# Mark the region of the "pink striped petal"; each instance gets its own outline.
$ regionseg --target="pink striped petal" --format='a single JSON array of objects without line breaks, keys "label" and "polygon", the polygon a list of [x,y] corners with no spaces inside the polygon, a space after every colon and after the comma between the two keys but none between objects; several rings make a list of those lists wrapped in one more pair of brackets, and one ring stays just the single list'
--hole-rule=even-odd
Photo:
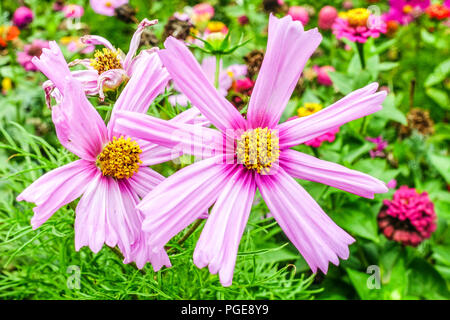
[{"label": "pink striped petal", "polygon": [[89,186],[80,200],[76,209],[75,230],[75,246],[77,251],[83,246],[89,246],[94,253],[99,252],[105,242],[110,247],[118,246],[125,256],[129,256],[131,250],[131,246],[139,237],[141,224],[135,207],[139,199],[132,193],[126,185],[112,178],[102,176],[101,172],[98,172],[97,176]]},{"label": "pink striped petal", "polygon": [[80,40],[83,44],[90,45],[101,45],[105,47],[110,50],[114,51],[116,50],[112,44],[106,39],[103,37],[95,35],[85,35],[80,38]]},{"label": "pink striped petal", "polygon": [[170,36],[165,42],[166,49],[158,52],[160,57],[180,91],[187,96],[188,100],[196,107],[200,110],[203,115],[208,119],[218,128],[223,131],[227,129],[246,129],[246,122],[237,109],[218,92],[209,81],[195,58],[186,46],[180,41]]},{"label": "pink striped petal", "polygon": [[[138,48],[140,43],[142,32],[148,27],[154,25],[158,23],[158,19],[152,20],[144,19],[139,24],[137,29],[134,34],[130,43],[129,50],[127,54],[123,63],[123,65],[124,69],[128,72],[131,65],[133,59],[136,54]],[[131,75],[130,72],[129,75]]]},{"label": "pink striped petal", "polygon": [[106,127],[101,117],[87,99],[82,89],[80,82],[70,77],[66,81],[62,103],[52,109],[52,117],[58,138],[63,146],[81,158],[87,160],[95,161],[98,154],[102,151],[103,145],[107,140],[107,134]]},{"label": "pink striped petal", "polygon": [[288,174],[296,178],[325,184],[364,197],[373,199],[375,193],[384,193],[389,191],[384,182],[365,174],[328,161],[320,160],[312,156],[293,150],[288,149],[281,152],[280,157],[281,165]]},{"label": "pink striped petal", "polygon": [[289,148],[315,138],[327,132],[331,129],[342,125],[350,121],[366,116],[382,109],[382,104],[387,94],[385,91],[375,92],[378,87],[378,83],[373,83],[365,87],[355,91],[328,107],[320,111],[309,116],[287,121],[278,126],[279,131],[280,147],[282,149]]},{"label": "pink striped petal", "polygon": [[271,14],[269,20],[268,40],[266,53],[254,88],[250,99],[247,118],[253,128],[262,127],[266,127],[273,128],[278,122],[289,100],[307,61],[323,39],[317,29],[313,29],[305,32],[302,25],[299,21],[293,21],[289,15],[281,19],[277,18]]},{"label": "pink striped petal", "polygon": [[182,169],[163,181],[139,203],[138,209],[145,214],[145,219],[141,228],[150,234],[149,240],[153,247],[161,248],[174,236],[202,215],[215,201],[235,168],[234,165],[216,164],[222,160],[221,157],[213,157],[188,166]]},{"label": "pink striped petal", "polygon": [[83,160],[78,160],[53,170],[43,175],[29,186],[17,197],[17,201],[25,201],[35,203],[36,207],[32,209],[35,213],[31,221],[32,228],[36,229],[49,219],[58,209],[78,198],[85,190],[90,181],[94,178],[98,170],[93,163]]},{"label": "pink striped petal", "polygon": [[231,286],[239,244],[248,219],[256,190],[256,186],[252,172],[240,166],[228,181],[216,202],[207,221],[194,251],[194,262],[200,269],[208,265],[210,272],[214,274],[219,272],[220,280],[223,286]]},{"label": "pink striped petal", "polygon": [[130,178],[128,180],[132,190],[140,197],[142,198],[145,196],[160,183],[164,180],[163,176],[150,168],[145,167],[141,166],[138,172],[136,173]]},{"label": "pink striped petal", "polygon": [[220,152],[223,142],[223,136],[219,131],[199,126],[180,123],[172,121],[168,121],[134,112],[122,111],[117,111],[115,125],[115,130],[131,137],[154,143],[173,150],[174,158],[178,157],[180,152],[197,156],[203,158],[212,156]]},{"label": "pink striped petal", "polygon": [[280,168],[277,175],[259,175],[256,177],[257,185],[271,213],[292,243],[293,243],[302,255],[314,273],[318,268],[327,273],[329,261],[338,266],[339,262],[338,256],[342,259],[347,259],[349,255],[349,251],[348,246],[355,240],[332,221],[308,193],[291,177],[282,169]]}]

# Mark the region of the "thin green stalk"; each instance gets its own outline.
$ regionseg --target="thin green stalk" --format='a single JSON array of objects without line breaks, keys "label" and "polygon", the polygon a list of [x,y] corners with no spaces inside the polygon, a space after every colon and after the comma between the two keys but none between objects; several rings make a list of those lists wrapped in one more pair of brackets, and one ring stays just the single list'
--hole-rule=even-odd
[{"label": "thin green stalk", "polygon": [[357,42],[357,48],[361,64],[362,69],[364,70],[366,67],[364,52],[364,43],[361,43]]},{"label": "thin green stalk", "polygon": [[217,90],[218,88],[219,90],[219,81],[220,67],[221,55],[216,55],[216,61],[215,78],[214,84]]}]

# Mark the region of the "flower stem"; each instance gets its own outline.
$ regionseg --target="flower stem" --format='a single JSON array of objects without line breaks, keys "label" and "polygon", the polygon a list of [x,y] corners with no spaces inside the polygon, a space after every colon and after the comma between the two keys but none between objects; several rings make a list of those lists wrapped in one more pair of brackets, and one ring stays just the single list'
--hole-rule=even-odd
[{"label": "flower stem", "polygon": [[366,125],[366,121],[367,117],[366,115],[364,118],[363,116],[363,120],[359,131],[360,134],[364,134]]},{"label": "flower stem", "polygon": [[214,84],[216,89],[219,89],[219,81],[220,67],[221,55],[216,55],[216,64],[215,75],[215,79]]},{"label": "flower stem", "polygon": [[361,64],[362,69],[364,70],[366,67],[364,52],[364,43],[357,42],[357,48]]}]

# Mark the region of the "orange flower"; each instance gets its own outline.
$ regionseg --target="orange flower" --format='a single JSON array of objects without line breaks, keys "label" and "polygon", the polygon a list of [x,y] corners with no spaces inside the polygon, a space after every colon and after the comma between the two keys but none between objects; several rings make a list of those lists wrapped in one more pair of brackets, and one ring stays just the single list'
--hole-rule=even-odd
[{"label": "orange flower", "polygon": [[15,26],[0,26],[0,47],[5,47],[7,46],[7,42],[10,41],[17,39],[20,34],[20,30]]},{"label": "orange flower", "polygon": [[433,18],[439,20],[445,19],[450,17],[450,9],[440,4],[431,4],[426,10],[426,12],[430,18]]}]

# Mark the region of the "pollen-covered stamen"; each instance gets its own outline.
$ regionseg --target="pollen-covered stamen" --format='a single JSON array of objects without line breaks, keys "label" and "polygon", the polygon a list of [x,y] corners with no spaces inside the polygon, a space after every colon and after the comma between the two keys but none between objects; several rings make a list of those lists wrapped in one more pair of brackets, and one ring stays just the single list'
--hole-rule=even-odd
[{"label": "pollen-covered stamen", "polygon": [[121,136],[118,140],[116,136],[105,146],[97,159],[97,165],[105,176],[110,176],[118,179],[129,178],[133,176],[139,169],[139,167],[142,162],[139,157],[142,151],[137,143],[129,138],[125,139]]},{"label": "pollen-covered stamen", "polygon": [[239,163],[242,163],[246,168],[255,170],[259,173],[267,174],[270,170],[272,166],[279,158],[279,140],[277,134],[268,128],[255,128],[257,129],[248,130],[242,134],[240,138],[237,142],[236,150]]},{"label": "pollen-covered stamen", "polygon": [[122,69],[122,65],[119,59],[117,51],[114,51],[107,48],[103,48],[102,50],[96,50],[94,55],[94,59],[91,59],[91,65],[97,70],[99,75],[106,71],[113,69]]}]

